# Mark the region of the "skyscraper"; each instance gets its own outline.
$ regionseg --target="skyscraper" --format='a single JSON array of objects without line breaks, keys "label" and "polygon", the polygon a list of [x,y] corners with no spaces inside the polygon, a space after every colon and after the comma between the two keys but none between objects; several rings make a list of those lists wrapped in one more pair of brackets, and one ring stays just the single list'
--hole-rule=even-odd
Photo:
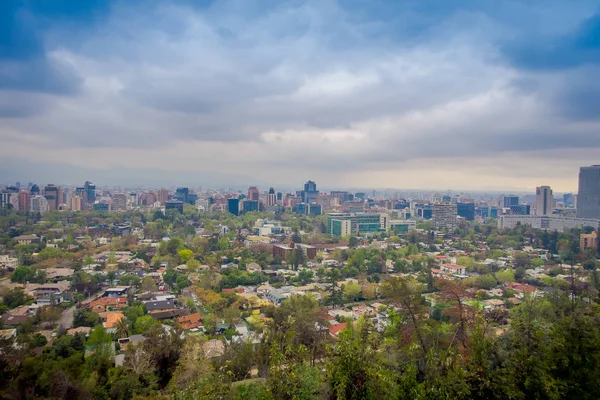
[{"label": "skyscraper", "polygon": [[184,203],[189,204],[189,188],[185,187],[180,187],[176,189],[175,195],[175,199],[182,201]]},{"label": "skyscraper", "polygon": [[31,201],[30,210],[33,212],[45,213],[49,210],[48,203],[48,202],[45,197],[39,195],[35,195],[31,197]]},{"label": "skyscraper", "polygon": [[432,218],[434,229],[439,230],[445,229],[449,232],[453,232],[458,226],[457,221],[457,205],[448,203],[442,203],[438,204],[432,204]]},{"label": "skyscraper", "polygon": [[242,205],[243,211],[244,213],[251,212],[259,211],[259,202],[256,200],[244,200]]},{"label": "skyscraper", "polygon": [[162,188],[158,193],[158,202],[162,203],[160,204],[165,204],[168,199],[168,190],[164,188]]},{"label": "skyscraper", "polygon": [[80,211],[82,207],[82,200],[80,196],[76,195],[71,198],[71,210],[76,211]]},{"label": "skyscraper", "polygon": [[30,209],[30,195],[29,191],[26,190],[28,189],[21,189],[18,194],[19,210],[25,211],[29,211]]},{"label": "skyscraper", "polygon": [[579,175],[579,186],[577,200],[577,217],[582,218],[595,218],[600,219],[600,165],[594,165],[586,167],[581,167]]},{"label": "skyscraper", "polygon": [[553,210],[554,204],[553,194],[552,189],[548,186],[542,186],[536,188],[536,216],[542,216],[551,215]]},{"label": "skyscraper", "polygon": [[510,208],[511,206],[515,206],[519,205],[519,197],[515,195],[508,195],[503,197],[503,207],[506,208]]},{"label": "skyscraper", "polygon": [[257,201],[259,200],[259,191],[256,186],[251,186],[248,190],[248,194],[247,198],[248,200]]},{"label": "skyscraper", "polygon": [[93,204],[96,200],[96,185],[88,181],[87,180],[84,184],[84,188],[86,192],[87,197],[86,200],[88,204]]},{"label": "skyscraper", "polygon": [[303,203],[315,203],[317,200],[319,193],[316,188],[316,183],[312,181],[308,180],[304,185],[304,189],[301,193],[301,199]]},{"label": "skyscraper", "polygon": [[276,204],[277,200],[277,197],[275,193],[274,188],[271,187],[269,190],[267,197],[267,206],[271,206]]},{"label": "skyscraper", "polygon": [[60,203],[60,199],[61,195],[60,188],[52,184],[48,184],[44,190],[44,196],[48,202],[48,206],[49,210],[57,210]]},{"label": "skyscraper", "polygon": [[237,216],[239,215],[239,199],[237,198],[230,198],[226,201],[228,201],[228,211],[233,214]]}]

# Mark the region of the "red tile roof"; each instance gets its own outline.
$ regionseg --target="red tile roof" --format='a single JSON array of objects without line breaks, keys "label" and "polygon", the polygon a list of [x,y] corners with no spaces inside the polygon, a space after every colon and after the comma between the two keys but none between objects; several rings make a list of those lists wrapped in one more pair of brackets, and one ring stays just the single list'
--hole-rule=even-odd
[{"label": "red tile roof", "polygon": [[201,317],[199,313],[196,313],[178,318],[178,321],[183,330],[191,329],[201,327]]},{"label": "red tile roof", "polygon": [[346,323],[341,323],[340,324],[332,325],[329,329],[331,335],[336,336],[346,327]]}]

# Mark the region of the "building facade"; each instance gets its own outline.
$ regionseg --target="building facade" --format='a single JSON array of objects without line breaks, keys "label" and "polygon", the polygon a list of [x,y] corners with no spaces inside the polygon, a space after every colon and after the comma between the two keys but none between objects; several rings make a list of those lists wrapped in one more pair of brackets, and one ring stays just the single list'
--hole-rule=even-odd
[{"label": "building facade", "polygon": [[433,226],[435,230],[444,230],[451,232],[455,230],[458,226],[457,219],[457,205],[449,203],[442,203],[438,204],[432,204],[432,216]]},{"label": "building facade", "polygon": [[579,186],[577,200],[577,217],[582,218],[595,218],[600,219],[600,165],[594,165],[587,167],[581,167],[579,175]]},{"label": "building facade", "polygon": [[542,186],[536,188],[536,216],[544,216],[551,215],[554,207],[554,201],[552,189],[548,186]]},{"label": "building facade", "polygon": [[528,215],[504,215],[498,217],[498,230],[509,229],[513,229],[519,225],[527,225],[537,229],[563,231],[576,228],[580,229],[586,227],[591,227],[595,229],[598,229],[600,225],[600,219],[578,218],[557,216],[553,215],[546,216]]}]

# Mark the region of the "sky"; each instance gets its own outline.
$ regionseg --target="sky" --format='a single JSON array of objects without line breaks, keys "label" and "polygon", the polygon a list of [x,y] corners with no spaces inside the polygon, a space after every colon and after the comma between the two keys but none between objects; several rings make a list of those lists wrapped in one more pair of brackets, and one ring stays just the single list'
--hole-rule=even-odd
[{"label": "sky", "polygon": [[600,164],[600,7],[597,1],[531,0],[170,0],[1,0],[0,11],[0,181],[79,183],[89,179],[100,185],[276,186],[297,186],[311,178],[321,187],[490,190],[528,190],[547,184],[557,191],[576,191],[579,166]]}]

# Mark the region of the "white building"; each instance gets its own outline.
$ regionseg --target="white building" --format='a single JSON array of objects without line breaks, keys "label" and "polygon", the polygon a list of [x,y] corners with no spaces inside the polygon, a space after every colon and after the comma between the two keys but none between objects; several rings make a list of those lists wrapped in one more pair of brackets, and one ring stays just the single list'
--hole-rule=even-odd
[{"label": "white building", "polygon": [[7,255],[0,255],[0,268],[5,268],[11,270],[17,269],[16,268],[18,264],[18,259],[16,258],[12,258]]},{"label": "white building", "polygon": [[49,211],[49,207],[47,199],[43,196],[38,195],[36,196],[31,197],[30,204],[30,210],[33,212],[45,213],[45,212]]},{"label": "white building", "polygon": [[508,229],[512,229],[519,225],[528,225],[537,229],[564,231],[570,229],[588,227],[592,227],[595,229],[600,229],[600,219],[579,218],[558,216],[550,215],[546,216],[528,215],[502,215],[498,217],[498,230]]}]

